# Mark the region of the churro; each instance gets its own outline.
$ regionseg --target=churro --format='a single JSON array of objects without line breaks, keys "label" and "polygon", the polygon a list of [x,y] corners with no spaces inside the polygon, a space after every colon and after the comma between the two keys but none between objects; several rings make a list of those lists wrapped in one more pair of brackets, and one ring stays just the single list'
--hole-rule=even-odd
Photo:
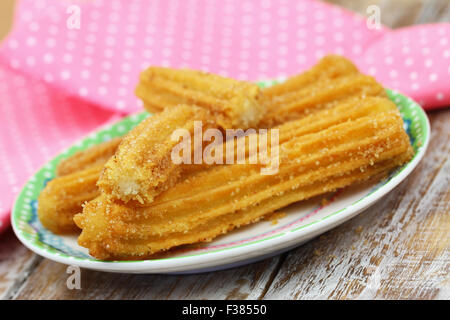
[{"label": "churro", "polygon": [[121,138],[114,138],[110,140],[91,147],[85,150],[77,152],[71,156],[63,160],[58,164],[56,172],[58,176],[62,176],[94,166],[106,163],[106,162],[115,152],[118,146],[121,141]]},{"label": "churro", "polygon": [[[191,70],[175,70],[167,68],[152,67],[142,72],[136,93],[142,99],[146,110],[157,113],[142,122],[124,137],[76,154],[61,163],[57,171],[58,177],[49,182],[39,197],[38,213],[42,224],[57,234],[82,229],[78,244],[87,248],[92,256],[105,260],[146,259],[177,246],[208,241],[241,226],[256,222],[287,205],[370,179],[378,180],[411,158],[413,152],[397,107],[386,96],[385,89],[371,77],[361,74],[349,60],[336,56],[327,56],[311,69],[280,84],[261,90],[256,85]],[[210,128],[229,129],[267,129],[270,133],[277,131],[276,148],[270,143],[262,150],[261,145],[250,147],[250,141],[265,141],[262,131],[255,130],[247,135],[224,141],[218,148],[223,165],[202,162],[195,164],[173,162],[173,150],[180,143],[172,134],[178,130],[183,130],[191,137],[196,135],[196,121],[201,121],[201,133]],[[270,164],[256,161],[263,152],[278,155],[277,174],[260,174]],[[232,164],[226,161],[231,152],[236,156],[243,147],[244,161]]]},{"label": "churro", "polygon": [[[100,195],[96,184],[104,165],[122,138],[117,138],[92,147],[84,151],[75,154],[63,161],[68,165],[64,165],[64,177],[57,177],[46,186],[40,196],[38,204],[39,216],[44,226],[58,234],[80,231],[71,218],[82,211],[82,205],[85,201],[89,201]],[[279,142],[283,143],[294,137],[298,137],[320,131],[334,125],[362,117],[372,116],[377,113],[396,110],[395,104],[388,99],[376,97],[369,97],[357,103],[347,102],[338,104],[334,107],[285,124],[277,127],[280,131]],[[204,163],[199,165],[183,166],[181,179],[212,166]],[[235,141],[228,141],[224,144],[234,143],[235,147],[239,144]],[[251,151],[246,140],[245,150]],[[222,153],[226,156],[226,145]],[[250,157],[250,152],[245,155]],[[75,172],[77,174],[69,174]]]},{"label": "churro", "polygon": [[[279,129],[279,143],[283,143],[294,137],[298,137],[309,134],[321,131],[335,125],[351,120],[355,120],[362,117],[368,117],[373,116],[379,113],[391,111],[396,112],[397,108],[395,104],[387,98],[377,97],[367,97],[364,99],[352,99],[339,102],[329,109],[325,109],[296,120],[290,121],[277,126],[273,129]],[[234,154],[237,154],[237,150],[239,143],[237,140],[245,140],[244,148],[247,158],[256,152],[249,145],[250,137],[257,136],[257,132],[241,137],[236,140],[226,141],[223,146],[222,153],[224,156],[222,163],[226,163],[225,160],[227,154],[227,150],[232,150],[234,147]],[[210,165],[204,163],[194,166],[185,166],[182,171],[186,174],[202,170]]]},{"label": "churro", "polygon": [[114,138],[110,140],[91,147],[85,150],[77,152],[59,163],[56,170],[57,176],[52,180],[48,182],[39,196],[38,201],[38,216],[42,224],[47,228],[53,232],[59,234],[73,233],[80,230],[73,221],[73,216],[82,211],[82,204],[97,197],[100,193],[96,184],[105,163],[112,156],[116,150],[122,138]]},{"label": "churro", "polygon": [[203,130],[215,126],[208,111],[199,107],[182,105],[167,109],[144,120],[123,138],[115,154],[106,164],[97,184],[103,192],[114,198],[127,202],[131,200],[144,204],[152,203],[154,197],[176,183],[181,173],[182,165],[174,162],[172,158],[172,149],[179,143],[178,139],[174,139],[172,135],[176,130],[185,130],[190,136],[194,136],[194,125],[196,121],[201,121]]},{"label": "churro", "polygon": [[74,215],[82,211],[82,206],[85,202],[93,199],[100,195],[100,191],[96,185],[98,178],[103,167],[103,164],[97,164],[81,170],[75,171],[49,181],[38,197],[38,216],[42,224],[48,229],[57,234],[73,233],[79,231],[73,220]]},{"label": "churro", "polygon": [[79,240],[79,244],[90,249],[91,255],[100,259],[138,259],[149,258],[154,254],[179,245],[211,240],[219,235],[243,225],[257,221],[267,214],[292,203],[344,187],[350,184],[387,174],[392,169],[408,160],[413,155],[408,136],[403,129],[403,122],[397,110],[391,110],[337,124],[318,132],[291,138],[280,145],[280,166],[278,174],[265,176],[259,173],[260,164],[231,165],[215,166],[193,174],[158,196],[150,206],[137,207],[115,202],[103,195],[88,203],[81,214],[75,216],[74,220],[82,230]]},{"label": "churro", "polygon": [[271,127],[288,121],[295,120],[325,109],[332,107],[338,103],[348,100],[359,101],[371,96],[387,97],[384,88],[371,77],[359,73],[356,67],[348,60],[341,57],[329,56],[324,58],[315,66],[304,73],[290,78],[284,82],[267,88],[263,90],[263,99],[267,109],[268,110],[258,126],[263,127]]},{"label": "churro", "polygon": [[310,88],[322,80],[331,80],[351,75],[357,75],[359,72],[355,65],[349,60],[344,57],[336,55],[328,55],[319,60],[317,64],[316,64],[308,70],[300,74],[291,77],[282,83],[268,87],[264,89],[264,96],[269,99],[274,99],[282,96],[288,93],[293,93],[299,89]]},{"label": "churro", "polygon": [[[81,212],[83,202],[92,200],[99,195],[96,185],[104,164],[116,150],[122,138],[116,138],[92,147],[84,151],[76,153],[62,162],[58,168],[59,176],[70,175],[63,179],[56,177],[43,191],[38,204],[39,215],[44,225],[56,233],[67,233],[79,230],[72,220],[73,215]],[[289,122],[275,128],[281,128],[279,140],[282,143],[292,138],[320,131],[334,125],[357,118],[391,110],[396,110],[395,104],[388,99],[377,97],[369,97],[358,102],[352,101],[342,102],[330,109],[324,110],[297,120]],[[196,172],[207,169],[210,165],[203,163],[198,165],[184,166],[182,170],[182,177],[186,177]],[[250,150],[247,139],[245,150]],[[85,178],[85,172],[89,173],[90,178]],[[95,166],[95,170],[84,170]],[[224,155],[226,155],[226,147],[224,146]],[[236,147],[239,143],[233,142]],[[83,171],[77,174],[68,174]],[[83,190],[90,190],[88,193]]]},{"label": "churro", "polygon": [[214,118],[216,123],[224,129],[231,128],[247,128],[256,126],[265,113],[265,108],[260,102],[260,88],[255,84],[236,80],[198,71],[185,69],[178,70],[159,67],[151,67],[141,73],[140,81],[136,89],[136,95],[143,100],[145,108],[150,112],[159,112],[165,109],[181,104],[197,105],[208,110]]}]

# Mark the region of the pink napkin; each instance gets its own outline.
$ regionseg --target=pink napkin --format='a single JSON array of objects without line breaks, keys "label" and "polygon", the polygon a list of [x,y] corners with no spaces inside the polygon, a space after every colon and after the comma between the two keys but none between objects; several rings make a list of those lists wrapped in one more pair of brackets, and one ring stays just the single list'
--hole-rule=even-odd
[{"label": "pink napkin", "polygon": [[0,111],[2,123],[0,127],[0,176],[2,177],[0,185],[0,231],[4,230],[9,224],[9,214],[13,200],[25,182],[40,166],[81,137],[106,122],[117,120],[118,116],[110,111],[95,107],[86,101],[82,101],[75,97],[70,97],[49,87],[40,81],[31,78],[0,64]]},{"label": "pink napkin", "polygon": [[[450,105],[450,24],[423,25],[392,31],[382,25],[378,30],[369,28],[364,18],[334,6],[313,0],[294,1],[280,0],[229,0],[225,1],[179,0],[100,0],[79,2],[44,0],[23,0],[18,3],[14,29],[0,49],[0,106],[4,122],[0,129],[0,173],[4,178],[0,188],[0,230],[8,224],[7,219],[12,200],[27,177],[59,150],[96,127],[122,114],[142,109],[133,93],[140,71],[150,65],[194,68],[246,80],[253,80],[285,77],[305,70],[326,54],[333,53],[344,55],[355,61],[361,70],[374,76],[387,87],[399,90],[417,100],[427,109]],[[75,23],[79,8],[80,29],[70,29]]]}]

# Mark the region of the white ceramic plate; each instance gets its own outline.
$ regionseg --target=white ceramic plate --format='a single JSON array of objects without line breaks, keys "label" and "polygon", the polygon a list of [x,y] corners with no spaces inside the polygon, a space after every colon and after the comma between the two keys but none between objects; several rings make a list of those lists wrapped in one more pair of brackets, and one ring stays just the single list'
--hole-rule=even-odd
[{"label": "white ceramic plate", "polygon": [[[168,256],[160,259],[136,261],[118,261],[106,262],[90,257],[86,249],[79,246],[76,242],[76,236],[60,236],[52,233],[41,225],[37,217],[37,197],[47,181],[54,177],[56,167],[59,161],[77,151],[86,149],[92,145],[126,133],[149,114],[143,112],[123,119],[117,123],[100,130],[66,150],[50,161],[29,180],[17,198],[13,208],[11,218],[14,231],[23,244],[33,251],[42,256],[61,263],[91,269],[112,272],[137,273],[186,273],[201,272],[222,269],[252,262],[277,254],[297,246],[353,217],[374,203],[389,192],[409,175],[424,155],[430,136],[430,128],[428,120],[422,109],[412,100],[396,92],[388,90],[388,94],[398,107],[404,120],[405,126],[415,151],[414,157],[406,164],[394,172],[385,180],[377,184],[369,184],[348,188],[325,196],[328,200],[326,205],[321,204],[324,196],[289,206],[284,210],[287,214],[274,225],[269,221],[263,221],[234,231],[206,244],[181,248],[173,252]],[[260,85],[271,85],[267,82]]]}]

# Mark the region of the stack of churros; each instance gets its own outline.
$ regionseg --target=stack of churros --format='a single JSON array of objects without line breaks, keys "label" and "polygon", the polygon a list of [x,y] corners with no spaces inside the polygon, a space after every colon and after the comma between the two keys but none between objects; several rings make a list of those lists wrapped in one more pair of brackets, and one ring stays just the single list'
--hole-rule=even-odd
[{"label": "stack of churros", "polygon": [[133,200],[143,204],[149,204],[153,202],[154,197],[175,184],[180,176],[183,166],[172,161],[171,153],[173,148],[178,144],[177,140],[172,138],[172,134],[177,130],[183,130],[191,136],[195,133],[195,122],[202,123],[202,131],[216,126],[210,113],[206,110],[197,106],[177,105],[146,119],[124,137],[115,154],[106,164],[98,183],[101,190],[115,198],[126,202]]},{"label": "stack of churros", "polygon": [[73,216],[82,211],[82,205],[98,196],[100,192],[96,184],[106,162],[115,152],[121,140],[119,137],[92,147],[87,150],[78,152],[66,159],[60,162],[57,168],[57,176],[53,180],[49,181],[44,189],[39,196],[38,201],[38,215],[40,220],[44,226],[53,232],[59,234],[78,232],[80,230],[73,221]]},{"label": "stack of churros", "polygon": [[[79,153],[64,161],[58,169],[58,177],[49,182],[39,198],[39,216],[43,224],[56,233],[72,232],[80,227],[79,244],[87,248],[92,256],[103,260],[149,259],[159,253],[181,245],[209,241],[236,228],[261,220],[265,216],[290,204],[371,179],[380,179],[410,159],[413,152],[398,109],[386,96],[384,88],[372,78],[361,74],[351,62],[339,56],[328,56],[311,69],[280,84],[261,90],[251,84],[195,71],[151,68],[143,72],[137,91],[148,111],[159,112],[144,121],[123,138]],[[195,135],[197,122],[202,122],[200,134],[206,134],[208,130],[217,129],[219,134],[232,129],[247,130],[245,135],[223,140],[215,150],[215,158],[223,161],[205,164],[192,161],[196,156],[192,150],[204,151],[206,146],[189,141],[188,163],[174,162],[172,156],[180,141],[174,138],[173,133],[178,130]],[[241,147],[245,147],[240,161],[228,162],[229,150],[239,153]],[[277,169],[270,174],[263,173],[277,157]],[[251,141],[257,141],[257,148],[248,148]],[[270,141],[263,149],[262,142]],[[270,161],[253,161],[263,159]]]},{"label": "stack of churros", "polygon": [[355,103],[369,96],[377,96],[386,97],[386,93],[383,87],[375,81],[372,77],[364,75],[358,72],[357,68],[348,60],[338,56],[326,56],[316,65],[309,70],[297,76],[292,77],[280,84],[267,88],[263,91],[264,97],[264,101],[268,109],[259,125],[265,127],[269,127],[289,121],[301,118],[305,116],[336,105],[345,101],[351,101]]},{"label": "stack of churros", "polygon": [[264,106],[260,102],[261,95],[260,90],[256,84],[236,80],[198,71],[185,69],[180,70],[158,67],[151,67],[141,73],[139,84],[136,89],[136,95],[143,100],[145,108],[150,112],[159,112],[165,109],[174,107],[181,104],[195,105],[207,109],[213,116],[215,121],[223,128],[246,128],[256,126],[265,114]]}]

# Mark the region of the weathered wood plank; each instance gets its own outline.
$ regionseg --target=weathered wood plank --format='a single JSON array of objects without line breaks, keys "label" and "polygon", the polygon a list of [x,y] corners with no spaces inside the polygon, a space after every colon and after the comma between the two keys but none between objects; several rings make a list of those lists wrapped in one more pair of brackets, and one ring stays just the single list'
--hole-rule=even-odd
[{"label": "weathered wood plank", "polygon": [[[450,162],[443,155],[448,154],[450,146],[446,143],[449,137],[450,111],[444,110],[431,114],[433,133],[432,141],[426,158],[409,179],[376,206],[338,228],[288,254],[287,258],[278,272],[280,257],[239,268],[206,274],[183,276],[112,274],[82,270],[82,290],[68,290],[66,286],[67,275],[65,266],[46,260],[39,264],[15,299],[116,299],[126,298],[135,299],[256,299],[261,297],[270,299],[347,298],[448,298],[450,293],[447,271],[449,267],[449,207],[448,175]],[[276,273],[273,284],[270,280]]]},{"label": "weathered wood plank", "polygon": [[450,267],[450,192],[449,187],[450,155],[450,109],[432,113],[431,117],[433,134],[430,146],[425,158],[408,179],[376,205],[350,221],[302,247],[290,252],[264,298],[271,299],[369,299],[375,298],[390,299],[419,299],[450,298],[450,286],[448,274]]},{"label": "weathered wood plank", "polygon": [[0,299],[7,299],[19,289],[21,285],[33,268],[38,258],[30,251],[20,244],[19,240],[14,235],[11,229],[0,235]]},{"label": "weathered wood plank", "polygon": [[[431,112],[433,139],[427,156],[411,177],[378,204],[345,224],[287,254],[247,266],[229,270],[197,275],[177,276],[112,274],[82,270],[82,290],[68,290],[66,286],[67,277],[66,266],[39,258],[21,246],[11,233],[0,236],[0,298],[39,299],[248,299],[266,298],[279,299],[294,299],[329,298],[333,299],[380,298],[450,298],[449,261],[449,205],[450,197],[448,189],[449,163],[444,161],[449,153],[448,147],[450,119],[449,111]],[[380,5],[382,23],[393,28],[419,23],[450,21],[450,5],[448,1],[398,0],[393,1],[377,0],[367,1],[329,0],[365,15],[368,4]]]},{"label": "weathered wood plank", "polygon": [[267,283],[276,269],[280,256],[238,268],[221,271],[190,275],[143,275],[121,274],[98,272],[82,269],[81,274],[81,290],[67,290],[66,282],[69,275],[66,272],[67,266],[46,260],[39,264],[27,281],[20,293],[13,298],[20,299],[148,299],[257,299],[265,292]]},{"label": "weathered wood plank", "polygon": [[445,0],[432,0],[426,2],[423,6],[414,24],[420,24],[434,22],[450,22],[450,5],[449,1]]},{"label": "weathered wood plank", "polygon": [[377,5],[380,9],[380,14],[381,22],[385,25],[392,28],[399,28],[415,24],[419,24],[437,22],[446,22],[450,21],[450,3],[446,0],[397,0],[393,1],[377,0],[361,0],[357,1],[351,0],[324,0],[326,1],[341,6],[365,16],[367,15],[367,8],[371,5]]},{"label": "weathered wood plank", "polygon": [[380,9],[380,17],[383,24],[391,28],[398,28],[404,26],[413,24],[419,14],[422,7],[422,1],[418,0],[400,0],[394,1],[372,0],[355,1],[347,0],[326,0],[326,1],[343,7],[356,12],[364,16],[367,16],[367,8],[371,5],[377,5]]}]

